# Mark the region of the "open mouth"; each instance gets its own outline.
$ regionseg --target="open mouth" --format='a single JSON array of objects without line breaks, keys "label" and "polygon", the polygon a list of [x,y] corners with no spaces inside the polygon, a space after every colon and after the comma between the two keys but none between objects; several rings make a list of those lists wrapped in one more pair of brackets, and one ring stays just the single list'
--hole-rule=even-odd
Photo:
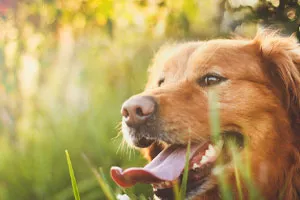
[{"label": "open mouth", "polygon": [[[119,167],[111,167],[111,176],[118,185],[122,187],[130,187],[138,183],[152,184],[155,195],[161,199],[169,200],[174,199],[173,194],[173,190],[174,184],[181,184],[186,159],[187,147],[186,145],[171,144],[161,152],[149,163],[144,168],[135,167],[124,170]],[[226,142],[225,143],[223,139],[214,144],[208,141],[200,144],[191,144],[189,162],[187,188],[187,196],[192,193],[197,193],[201,187],[203,185],[207,182],[210,176],[218,158],[223,150]],[[230,136],[230,138],[235,137],[233,138],[239,137],[240,133],[238,136],[230,134],[225,134]],[[238,142],[240,139],[236,139]]]}]

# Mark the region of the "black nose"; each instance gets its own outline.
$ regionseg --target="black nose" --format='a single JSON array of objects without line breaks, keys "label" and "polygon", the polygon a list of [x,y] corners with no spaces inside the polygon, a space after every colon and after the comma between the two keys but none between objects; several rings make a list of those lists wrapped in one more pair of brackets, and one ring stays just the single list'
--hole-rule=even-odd
[{"label": "black nose", "polygon": [[124,103],[122,106],[121,113],[124,118],[127,125],[131,127],[135,127],[143,124],[152,116],[156,109],[156,104],[155,100],[151,97],[147,96],[134,96],[132,97],[126,101]]}]

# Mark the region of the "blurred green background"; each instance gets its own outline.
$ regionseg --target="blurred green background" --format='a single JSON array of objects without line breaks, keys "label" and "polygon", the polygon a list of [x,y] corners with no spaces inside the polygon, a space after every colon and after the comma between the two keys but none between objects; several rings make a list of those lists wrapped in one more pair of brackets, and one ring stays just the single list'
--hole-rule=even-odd
[{"label": "blurred green background", "polygon": [[[247,36],[253,36],[259,26],[265,26],[282,29],[284,33],[299,35],[299,1],[215,0],[103,0],[0,0],[0,157],[0,200],[74,199],[64,151],[68,150],[71,157],[81,196],[83,200],[106,199],[88,165],[83,158],[84,153],[95,167],[102,167],[112,188],[118,193],[120,189],[113,184],[109,176],[109,168],[113,165],[125,167],[134,166],[142,166],[145,162],[136,151],[125,146],[119,149],[122,137],[117,137],[120,118],[120,108],[123,101],[132,95],[142,91],[146,82],[147,70],[153,56],[162,43],[178,41],[199,40],[228,36],[231,32]],[[137,194],[151,195],[150,186],[137,186],[132,190]]]}]

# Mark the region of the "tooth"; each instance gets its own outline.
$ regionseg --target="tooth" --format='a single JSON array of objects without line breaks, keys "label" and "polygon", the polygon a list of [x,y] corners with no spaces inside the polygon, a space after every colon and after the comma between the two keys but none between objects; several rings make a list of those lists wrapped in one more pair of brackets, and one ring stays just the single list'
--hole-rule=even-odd
[{"label": "tooth", "polygon": [[204,155],[201,160],[200,163],[201,164],[206,164],[208,161],[209,160],[207,156]]},{"label": "tooth", "polygon": [[210,150],[206,150],[205,155],[209,157],[214,157],[216,155],[216,151],[213,149],[208,149]]},{"label": "tooth", "polygon": [[209,149],[205,151],[205,155],[206,155],[210,154],[211,150]]},{"label": "tooth", "polygon": [[210,152],[212,152],[215,156],[216,152],[215,148],[211,145],[209,145]]},{"label": "tooth", "polygon": [[192,167],[193,171],[194,170],[196,169],[201,167],[196,163],[194,163]]}]

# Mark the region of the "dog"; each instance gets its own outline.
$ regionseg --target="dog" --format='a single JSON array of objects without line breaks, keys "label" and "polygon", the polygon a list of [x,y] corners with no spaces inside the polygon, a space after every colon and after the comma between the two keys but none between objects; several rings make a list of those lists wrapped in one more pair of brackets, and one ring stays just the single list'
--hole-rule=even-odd
[{"label": "dog", "polygon": [[[118,167],[111,167],[111,176],[117,184],[123,187],[130,187],[138,183],[152,184],[157,199],[173,199],[173,185],[181,182],[185,165],[186,155],[190,155],[189,162],[186,200],[222,199],[222,185],[218,176],[223,175],[225,181],[230,188],[233,199],[249,199],[251,195],[247,179],[243,174],[248,166],[253,184],[263,199],[284,199],[289,200],[300,199],[300,48],[293,36],[287,37],[271,31],[261,31],[252,39],[218,39],[169,45],[162,47],[154,58],[153,63],[149,70],[149,77],[145,90],[141,93],[133,96],[122,104],[122,127],[123,135],[128,144],[141,149],[142,154],[151,162],[142,168],[136,167],[123,170]],[[213,140],[213,129],[210,114],[217,110],[219,114],[219,140]],[[235,152],[241,163],[249,163],[243,167],[236,167],[227,141],[228,137],[236,147]],[[214,94],[218,98],[213,107],[210,98]],[[188,144],[190,144],[189,154],[187,154]]]}]

